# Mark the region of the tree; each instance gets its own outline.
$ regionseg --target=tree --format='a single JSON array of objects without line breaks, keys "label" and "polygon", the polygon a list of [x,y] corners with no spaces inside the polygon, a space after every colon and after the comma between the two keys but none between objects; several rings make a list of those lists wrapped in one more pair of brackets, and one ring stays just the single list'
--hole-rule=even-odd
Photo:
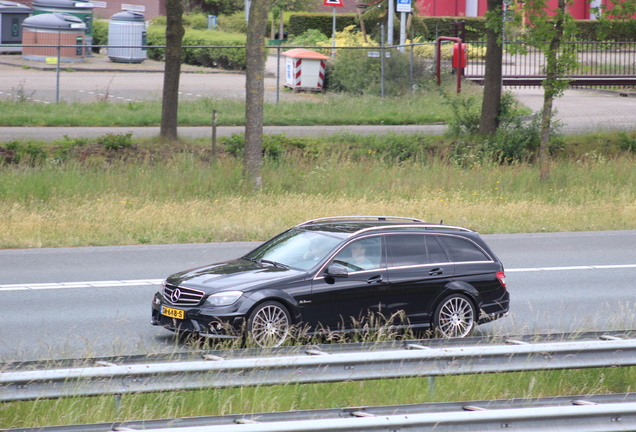
[{"label": "tree", "polygon": [[487,47],[485,63],[485,69],[482,108],[479,127],[479,133],[483,135],[491,135],[495,133],[499,125],[499,108],[501,103],[502,89],[502,81],[503,33],[502,0],[488,0],[486,18]]},{"label": "tree", "polygon": [[162,102],[162,114],[160,132],[162,138],[174,141],[177,139],[178,111],[178,98],[180,74],[182,57],[182,42],[185,31],[183,25],[182,19],[183,13],[183,7],[180,0],[165,0],[167,24],[166,25],[166,45],[164,78]]},{"label": "tree", "polygon": [[265,49],[264,36],[267,26],[267,18],[271,0],[252,0],[250,8],[246,47],[246,115],[245,138],[244,165],[245,174],[256,190],[262,187],[261,171],[262,167],[263,117],[264,83]]},{"label": "tree", "polygon": [[221,15],[230,15],[243,9],[244,7],[244,0],[205,0],[205,3],[210,6],[212,14],[217,16]]},{"label": "tree", "polygon": [[278,32],[279,36],[278,39],[284,39],[284,11],[313,11],[317,3],[313,0],[272,0],[271,6],[272,18],[270,39],[275,39],[275,24],[278,19],[279,23],[278,26],[279,28]]},{"label": "tree", "polygon": [[569,84],[566,76],[568,72],[578,64],[577,53],[573,45],[564,43],[570,40],[575,33],[574,21],[572,17],[567,11],[567,7],[571,5],[572,0],[558,0],[557,7],[552,10],[548,8],[547,0],[528,0],[524,6],[524,12],[528,20],[528,30],[522,38],[531,46],[539,49],[545,54],[545,71],[546,77],[543,82],[544,92],[544,100],[541,112],[541,136],[539,148],[540,176],[543,181],[549,177],[549,149],[552,125],[553,107],[554,99],[561,96]]}]

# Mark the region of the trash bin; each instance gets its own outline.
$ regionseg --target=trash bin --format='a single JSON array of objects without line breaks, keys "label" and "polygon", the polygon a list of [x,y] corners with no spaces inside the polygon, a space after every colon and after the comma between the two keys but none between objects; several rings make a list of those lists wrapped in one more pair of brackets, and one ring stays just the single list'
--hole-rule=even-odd
[{"label": "trash bin", "polygon": [[85,43],[87,51],[86,55],[91,55],[91,51],[93,36],[93,4],[85,0],[33,0],[31,7],[33,8],[33,15],[56,13],[65,13],[80,18],[85,24]]},{"label": "trash bin", "polygon": [[85,58],[85,32],[86,26],[82,20],[74,16],[67,14],[56,13],[50,14],[35,15],[25,19],[22,24],[23,28],[23,43],[22,58],[29,60],[46,61],[48,57],[58,58],[58,49],[61,62],[83,62]]},{"label": "trash bin", "polygon": [[281,53],[287,57],[286,62],[286,80],[285,87],[291,88],[294,92],[303,91],[319,91],[324,92],[324,84],[326,61],[329,57],[314,51],[300,48],[296,48]]},{"label": "trash bin", "polygon": [[0,52],[22,52],[22,47],[7,47],[3,45],[18,45],[22,44],[22,23],[31,13],[31,8],[19,3],[0,0]]},{"label": "trash bin", "polygon": [[108,37],[108,56],[111,61],[125,63],[140,63],[147,59],[146,38],[146,27],[143,13],[132,11],[123,11],[112,16],[109,22]]}]

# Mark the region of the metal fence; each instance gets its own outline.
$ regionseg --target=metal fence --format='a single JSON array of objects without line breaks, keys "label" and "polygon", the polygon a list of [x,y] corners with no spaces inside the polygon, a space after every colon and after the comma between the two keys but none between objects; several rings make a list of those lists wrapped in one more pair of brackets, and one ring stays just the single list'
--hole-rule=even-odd
[{"label": "metal fence", "polygon": [[615,337],[606,337],[600,340],[530,343],[512,340],[503,345],[459,346],[432,348],[419,344],[407,344],[401,349],[379,350],[368,349],[360,351],[331,354],[313,349],[300,354],[283,356],[235,358],[227,359],[217,356],[208,356],[201,360],[139,364],[119,364],[103,362],[87,367],[54,368],[39,370],[6,370],[0,373],[0,400],[5,401],[76,396],[115,395],[176,390],[271,385],[286,383],[317,383],[409,377],[429,377],[467,374],[625,366],[636,366],[636,339],[622,339]]},{"label": "metal fence", "polygon": [[[568,77],[572,79],[571,86],[600,87],[631,87],[636,85],[636,42],[573,42],[564,44],[566,49],[571,49],[577,52],[578,66],[568,72]],[[504,86],[539,86],[545,74],[546,59],[544,55],[540,50],[528,48],[525,54],[512,54],[523,48],[520,41],[508,41],[504,46],[504,51],[502,73]],[[473,81],[482,82],[485,70],[483,61],[475,60],[469,61],[464,74]],[[477,52],[485,52],[485,42],[471,42]]]},{"label": "metal fence", "polygon": [[[161,99],[163,84],[163,61],[147,60],[140,63],[112,62],[107,53],[109,46],[95,46],[93,53],[79,61],[66,62],[26,60],[20,52],[3,52],[0,46],[0,98],[37,101],[42,103],[116,101],[129,103]],[[433,42],[395,47],[336,47],[336,53],[351,50],[361,51],[366,59],[359,78],[366,80],[375,94],[390,95],[400,91],[415,91],[421,83],[434,77],[435,51]],[[235,71],[222,69],[219,64],[200,54],[205,50],[238,52],[245,47],[183,47],[191,64],[183,64],[180,86],[182,100],[213,99],[245,99],[245,72],[240,70]],[[601,86],[633,86],[636,82],[636,44],[632,42],[609,42],[605,43],[577,43],[581,66],[576,70],[571,72],[573,76],[588,79],[575,81],[574,85]],[[272,103],[283,101],[304,100],[314,97],[321,90],[296,92],[289,82],[292,67],[283,53],[292,47],[269,47],[267,56],[265,82],[265,101]],[[544,56],[539,51],[531,50],[525,55],[511,55],[509,50],[504,56],[504,85],[540,85]],[[464,74],[474,82],[484,78],[484,57],[469,58]],[[442,64],[446,72],[451,72],[450,46],[444,44]],[[331,57],[331,47],[306,47],[322,51]],[[19,51],[28,45],[11,46]],[[473,42],[474,47],[484,46],[479,42]]]}]

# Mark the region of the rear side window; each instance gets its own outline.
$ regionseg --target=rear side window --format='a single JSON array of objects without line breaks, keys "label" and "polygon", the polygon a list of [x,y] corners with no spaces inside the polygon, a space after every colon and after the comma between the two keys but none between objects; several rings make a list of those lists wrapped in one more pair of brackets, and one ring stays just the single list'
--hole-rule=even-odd
[{"label": "rear side window", "polygon": [[437,240],[435,236],[426,235],[428,236],[425,236],[428,255],[428,263],[444,263],[449,261],[445,253],[440,245]]},{"label": "rear side window", "polygon": [[457,262],[482,261],[492,261],[483,251],[470,241],[461,238],[448,236],[438,236],[439,239],[445,247],[452,261]]},{"label": "rear side window", "polygon": [[390,258],[391,265],[395,267],[404,266],[409,266],[426,264],[427,262],[426,248],[423,235],[387,235],[388,250],[390,251]]}]

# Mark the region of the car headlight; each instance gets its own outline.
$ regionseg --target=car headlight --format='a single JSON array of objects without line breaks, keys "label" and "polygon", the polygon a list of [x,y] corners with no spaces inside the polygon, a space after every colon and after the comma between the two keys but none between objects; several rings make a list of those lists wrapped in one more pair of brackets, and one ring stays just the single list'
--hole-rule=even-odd
[{"label": "car headlight", "polygon": [[214,294],[208,297],[207,300],[208,303],[214,306],[226,306],[230,305],[234,303],[244,294],[240,291],[228,291],[226,292],[222,292]]}]

